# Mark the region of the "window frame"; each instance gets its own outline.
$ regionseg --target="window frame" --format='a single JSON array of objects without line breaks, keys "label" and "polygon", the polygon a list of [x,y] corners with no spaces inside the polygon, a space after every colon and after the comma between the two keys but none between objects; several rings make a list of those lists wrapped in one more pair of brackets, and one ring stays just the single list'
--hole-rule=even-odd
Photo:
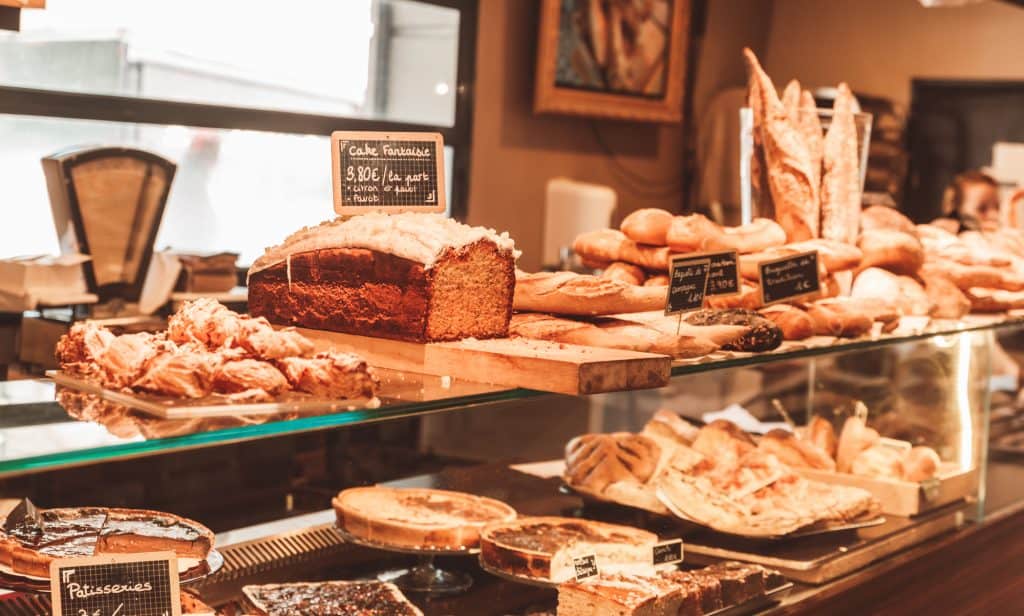
[{"label": "window frame", "polygon": [[[478,0],[414,0],[421,3],[459,10],[458,50],[455,91],[455,112],[452,127],[426,124],[189,102],[160,99],[76,92],[0,85],[0,114],[163,125],[178,125],[203,128],[234,129],[294,134],[328,136],[335,130],[438,132],[444,137],[445,145],[453,148],[450,211],[453,218],[464,219],[468,211],[469,177],[472,143],[473,94],[478,13]],[[325,151],[325,166],[329,156]]]}]

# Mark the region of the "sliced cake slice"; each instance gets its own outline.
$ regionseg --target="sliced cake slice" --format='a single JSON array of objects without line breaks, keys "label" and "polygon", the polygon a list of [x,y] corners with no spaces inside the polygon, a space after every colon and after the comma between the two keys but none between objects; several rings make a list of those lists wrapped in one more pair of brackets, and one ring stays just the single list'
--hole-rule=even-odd
[{"label": "sliced cake slice", "polygon": [[207,557],[214,544],[214,535],[210,530],[198,522],[167,513],[152,511],[128,509],[110,509],[100,532],[96,549],[96,553],[128,553],[158,551],[174,551],[179,558],[190,558],[202,560]]}]

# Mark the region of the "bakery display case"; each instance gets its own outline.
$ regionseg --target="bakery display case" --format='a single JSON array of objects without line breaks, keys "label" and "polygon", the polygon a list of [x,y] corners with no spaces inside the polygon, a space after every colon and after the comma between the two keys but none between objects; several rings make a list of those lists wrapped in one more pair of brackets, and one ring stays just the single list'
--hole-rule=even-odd
[{"label": "bakery display case", "polygon": [[[140,456],[158,456],[205,447],[214,455],[240,441],[268,442],[298,434],[343,431],[386,420],[432,423],[431,440],[417,446],[459,450],[468,433],[444,428],[453,417],[464,423],[482,417],[475,435],[491,434],[534,410],[542,414],[559,409],[579,415],[574,428],[560,427],[553,440],[565,443],[580,435],[649,434],[661,411],[669,410],[693,427],[729,420],[745,433],[770,435],[790,423],[799,429],[825,420],[842,441],[850,418],[863,420],[861,430],[876,432],[888,451],[927,446],[936,452],[942,470],[919,482],[891,474],[889,458],[863,460],[857,474],[809,468],[799,471],[829,485],[855,486],[870,493],[881,508],[866,519],[772,537],[745,537],[715,530],[689,517],[646,512],[627,496],[617,501],[599,490],[571,484],[562,450],[522,445],[516,460],[500,456],[423,475],[393,477],[388,485],[451,490],[504,501],[523,515],[566,516],[647,529],[653,541],[682,538],[685,569],[732,561],[752,563],[780,573],[797,587],[764,595],[735,614],[777,609],[796,612],[843,593],[918,553],[968,542],[1024,499],[1006,487],[1010,466],[998,467],[996,505],[991,502],[988,454],[989,391],[993,376],[990,358],[1000,340],[1011,339],[1022,326],[1012,318],[967,321],[955,328],[891,334],[822,346],[790,347],[767,353],[722,353],[720,357],[674,361],[667,386],[578,397],[380,369],[379,405],[341,411],[327,406],[316,412],[166,420],[105,402],[83,422],[50,382],[11,390],[11,401],[3,409],[1,469],[8,480],[36,473],[59,473],[81,464],[104,466]],[[243,604],[255,585],[358,579],[417,566],[417,556],[369,544],[338,528],[335,511],[326,497],[319,511],[218,534],[216,543],[224,568],[192,586],[206,603],[220,607]],[[537,613],[554,606],[558,593],[552,587],[520,580],[467,554],[441,553],[429,559],[439,570],[470,580],[460,592],[407,595],[425,613]],[[13,613],[46,600],[23,593],[0,602],[0,613]],[[40,400],[55,395],[69,407]],[[535,426],[539,430],[556,430],[552,422]],[[899,512],[910,499],[917,510]]]}]

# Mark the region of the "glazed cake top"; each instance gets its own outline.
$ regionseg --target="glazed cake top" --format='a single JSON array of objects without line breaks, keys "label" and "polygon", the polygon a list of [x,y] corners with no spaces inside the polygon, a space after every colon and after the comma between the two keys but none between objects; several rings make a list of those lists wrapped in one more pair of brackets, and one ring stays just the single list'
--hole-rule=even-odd
[{"label": "glazed cake top", "polygon": [[264,254],[255,261],[249,271],[249,275],[286,261],[293,254],[328,248],[362,248],[390,254],[421,263],[428,268],[448,249],[457,249],[484,240],[494,243],[500,250],[512,253],[514,259],[520,256],[507,232],[499,234],[492,229],[468,226],[441,214],[407,212],[398,214],[370,213],[348,218],[337,218],[312,227],[306,227],[288,236],[281,244],[266,249]]}]

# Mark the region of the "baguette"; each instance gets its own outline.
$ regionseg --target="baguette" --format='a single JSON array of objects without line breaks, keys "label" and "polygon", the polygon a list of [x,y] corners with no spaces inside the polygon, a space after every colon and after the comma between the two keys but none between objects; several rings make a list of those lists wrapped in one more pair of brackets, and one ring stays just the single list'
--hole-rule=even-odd
[{"label": "baguette", "polygon": [[819,202],[818,187],[814,182],[807,148],[796,129],[791,124],[770,78],[762,69],[756,57],[750,49],[744,49],[744,54],[751,73],[752,95],[757,97],[763,115],[761,129],[768,169],[768,179],[775,210],[775,217],[785,231],[789,241],[800,241],[817,237],[819,232]]},{"label": "baguette", "polygon": [[666,235],[673,220],[673,215],[665,210],[653,208],[643,208],[635,211],[625,217],[620,226],[621,231],[630,239],[639,243],[660,246],[666,245]]},{"label": "baguette", "polygon": [[795,306],[787,304],[776,304],[763,308],[759,311],[761,315],[770,320],[778,326],[782,332],[784,340],[802,340],[813,336],[815,332],[814,320],[803,310]]},{"label": "baguette", "polygon": [[519,313],[512,316],[510,335],[525,338],[546,340],[556,342],[661,354],[679,358],[698,357],[712,352],[719,347],[710,340],[687,335],[666,334],[657,329],[640,323],[611,318],[601,319],[591,322],[574,320],[534,313]]},{"label": "baguette", "polygon": [[806,144],[810,160],[812,179],[816,186],[820,186],[824,153],[824,146],[823,129],[818,115],[817,108],[813,95],[805,89],[801,94],[797,126]]},{"label": "baguette", "polygon": [[758,218],[747,224],[735,227],[722,227],[700,214],[675,217],[670,225],[666,238],[669,247],[677,253],[718,250],[735,250],[739,253],[756,252],[784,244],[786,239],[785,231],[776,222],[766,218]]},{"label": "baguette", "polygon": [[829,239],[850,243],[856,242],[858,232],[861,202],[859,164],[856,128],[852,107],[852,94],[845,83],[840,83],[834,105],[834,112],[831,123],[824,139],[823,174],[821,182],[821,193],[822,237]]},{"label": "baguette", "polygon": [[757,213],[762,216],[774,218],[776,214],[768,177],[768,166],[766,157],[763,133],[763,128],[766,124],[766,115],[760,91],[760,83],[755,75],[751,73],[748,83],[747,103],[752,113],[752,129],[753,153],[750,159],[752,198],[756,200]]},{"label": "baguette", "polygon": [[971,304],[971,311],[976,312],[1003,312],[1016,309],[1024,308],[1024,291],[1011,291],[999,289],[973,287],[963,291],[965,295]]},{"label": "baguette", "polygon": [[645,287],[614,280],[568,272],[543,272],[531,274],[518,271],[513,304],[514,310],[573,315],[601,315],[655,310],[665,305],[666,293],[663,287]]},{"label": "baguette", "polygon": [[1019,291],[1024,290],[1024,279],[1015,273],[1004,268],[1000,268],[984,265],[967,265],[944,259],[928,259],[921,269],[921,275],[926,276],[937,275],[946,277],[962,290],[979,287],[1012,291]]},{"label": "baguette", "polygon": [[641,285],[645,282],[646,275],[642,268],[633,264],[617,261],[610,264],[604,269],[600,275],[601,278],[620,282],[632,285]]},{"label": "baguette", "polygon": [[823,277],[830,273],[854,269],[860,265],[862,253],[858,248],[838,241],[822,239],[815,239],[802,242],[797,242],[751,254],[741,255],[739,261],[741,277],[751,280],[759,280],[759,264],[764,261],[768,261],[789,255],[816,250],[818,254],[820,273]]}]

